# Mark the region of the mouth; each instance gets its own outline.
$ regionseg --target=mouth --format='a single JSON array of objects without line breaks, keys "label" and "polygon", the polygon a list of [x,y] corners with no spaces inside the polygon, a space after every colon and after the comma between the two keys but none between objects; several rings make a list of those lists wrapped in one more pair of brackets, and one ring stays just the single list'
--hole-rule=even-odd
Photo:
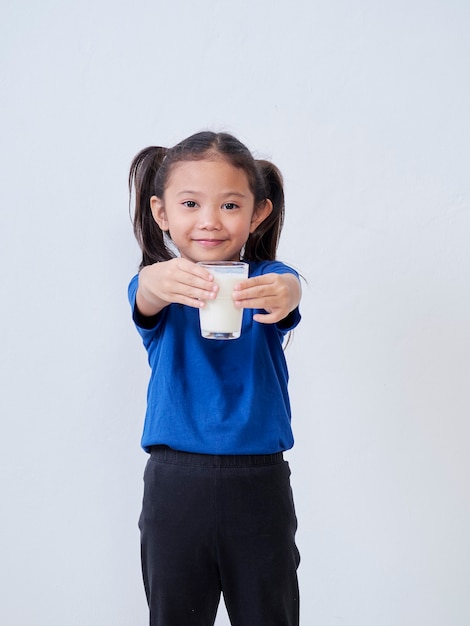
[{"label": "mouth", "polygon": [[197,239],[193,240],[199,245],[206,248],[211,248],[216,247],[222,244],[226,240],[220,239]]}]

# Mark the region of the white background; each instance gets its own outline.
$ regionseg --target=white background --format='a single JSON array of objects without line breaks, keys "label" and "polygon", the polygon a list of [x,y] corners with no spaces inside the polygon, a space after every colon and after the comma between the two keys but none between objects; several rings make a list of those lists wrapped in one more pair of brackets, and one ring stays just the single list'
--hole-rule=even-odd
[{"label": "white background", "polygon": [[[147,145],[172,145],[193,132],[205,129],[232,131],[260,157],[270,158],[281,168],[286,182],[287,218],[279,256],[304,274],[303,320],[288,351],[296,446],[289,454],[298,515],[302,626],[467,626],[470,622],[469,474],[470,360],[469,232],[470,226],[470,5],[467,0],[322,1],[97,0],[2,0],[0,7],[1,40],[0,149],[1,395],[0,467],[1,471],[0,623],[5,626],[144,626],[148,619],[140,575],[138,522],[145,455],[139,448],[148,373],[145,352],[131,323],[126,291],[140,259],[128,216],[127,175],[132,156]],[[216,624],[229,624],[222,607]]]}]

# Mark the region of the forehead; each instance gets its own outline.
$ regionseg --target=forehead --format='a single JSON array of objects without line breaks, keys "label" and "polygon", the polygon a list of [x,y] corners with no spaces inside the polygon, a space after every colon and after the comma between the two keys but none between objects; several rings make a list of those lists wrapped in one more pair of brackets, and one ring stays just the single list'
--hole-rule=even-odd
[{"label": "forehead", "polygon": [[246,193],[250,192],[248,177],[244,169],[236,167],[226,160],[222,159],[205,159],[193,161],[183,161],[172,164],[167,183],[166,189],[176,190],[182,187],[196,191],[203,191],[211,189],[222,189],[234,191],[242,191]]}]

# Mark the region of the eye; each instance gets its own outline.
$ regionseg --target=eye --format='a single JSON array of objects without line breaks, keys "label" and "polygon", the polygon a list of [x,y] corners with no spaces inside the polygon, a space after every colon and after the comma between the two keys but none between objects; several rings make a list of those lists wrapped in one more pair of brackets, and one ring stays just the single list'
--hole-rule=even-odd
[{"label": "eye", "polygon": [[227,209],[228,210],[232,210],[238,208],[238,205],[232,202],[228,202],[223,204],[223,208]]},{"label": "eye", "polygon": [[188,201],[184,201],[182,204],[187,207],[190,208],[195,208],[197,203],[195,201],[189,200]]}]

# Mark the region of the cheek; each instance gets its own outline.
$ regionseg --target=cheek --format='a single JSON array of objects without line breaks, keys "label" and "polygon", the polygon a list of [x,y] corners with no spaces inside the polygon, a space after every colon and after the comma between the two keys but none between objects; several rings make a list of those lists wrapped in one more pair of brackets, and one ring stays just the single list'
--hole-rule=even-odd
[{"label": "cheek", "polygon": [[251,225],[248,221],[238,225],[236,232],[239,237],[244,239],[246,240],[249,236],[251,232]]}]

